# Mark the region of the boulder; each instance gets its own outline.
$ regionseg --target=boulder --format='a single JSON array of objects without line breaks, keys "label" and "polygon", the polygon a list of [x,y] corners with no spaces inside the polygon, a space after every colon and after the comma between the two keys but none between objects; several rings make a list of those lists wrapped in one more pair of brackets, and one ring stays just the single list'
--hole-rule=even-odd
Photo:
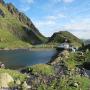
[{"label": "boulder", "polygon": [[24,81],[24,83],[22,85],[22,90],[26,90],[31,89],[31,86],[27,85],[26,81]]},{"label": "boulder", "polygon": [[0,73],[0,88],[9,88],[8,84],[11,82],[14,82],[13,78],[7,73]]},{"label": "boulder", "polygon": [[16,80],[16,84],[19,85],[21,84],[21,82],[18,78],[18,80]]},{"label": "boulder", "polygon": [[79,86],[78,83],[75,82],[74,85],[74,87],[78,88],[77,87]]}]

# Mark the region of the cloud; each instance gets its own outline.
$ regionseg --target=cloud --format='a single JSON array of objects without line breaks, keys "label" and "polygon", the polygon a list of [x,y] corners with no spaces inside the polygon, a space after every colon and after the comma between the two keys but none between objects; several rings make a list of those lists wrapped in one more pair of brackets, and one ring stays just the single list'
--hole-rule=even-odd
[{"label": "cloud", "polygon": [[69,24],[64,26],[63,29],[64,30],[70,31],[71,32],[78,37],[84,39],[90,39],[90,21],[89,23],[90,19],[90,18],[86,18],[78,22]]},{"label": "cloud", "polygon": [[34,0],[20,0],[20,4],[21,3],[19,7],[20,10],[24,12],[26,12],[30,10],[31,6],[34,2]]},{"label": "cloud", "polygon": [[69,31],[71,32],[79,38],[84,39],[90,39],[90,30],[72,30],[74,31]]},{"label": "cloud", "polygon": [[30,9],[30,7],[28,6],[22,6],[24,5],[20,6],[19,10],[20,8],[20,11],[25,12],[29,11]]},{"label": "cloud", "polygon": [[54,1],[50,0],[52,3],[58,3],[62,1],[63,0],[52,0]]},{"label": "cloud", "polygon": [[67,3],[71,3],[75,1],[76,0],[52,0],[54,1],[50,0],[51,3],[52,1],[52,4],[61,3],[62,2]]},{"label": "cloud", "polygon": [[90,30],[90,24],[89,20],[90,20],[89,18],[87,22],[87,19],[85,19],[77,23],[72,23],[68,25],[64,26],[64,29],[71,30]]},{"label": "cloud", "polygon": [[[61,26],[60,20],[63,19],[67,18],[66,17],[63,13],[59,13],[54,15],[43,17],[43,19],[39,20],[33,20],[33,21],[35,25],[43,34],[47,36],[50,36],[54,33],[52,32],[56,32],[53,30],[55,30]],[[48,34],[48,32],[49,32],[49,33]]]},{"label": "cloud", "polygon": [[[70,6],[70,11],[69,8],[65,5],[67,4],[71,4],[75,1],[77,0],[48,0],[47,2],[43,4],[39,7],[41,11],[45,13],[46,14],[40,17],[39,16],[39,20],[35,19],[35,17],[33,17],[33,21],[35,25],[40,31],[41,32],[46,36],[50,36],[55,32],[62,30],[65,31],[65,30],[69,31],[80,38],[84,38],[86,39],[90,38],[90,18],[87,18],[90,16],[83,16],[84,12],[86,12],[90,10],[90,9],[87,5],[87,8],[83,8],[83,9],[76,7],[72,7],[72,10]],[[21,5],[21,10],[25,12],[29,11],[32,5],[34,4],[36,4],[38,3],[34,0],[21,0],[22,6]],[[62,1],[63,3],[63,7],[62,5],[60,7],[60,4],[62,4]],[[35,9],[37,6],[35,5]],[[68,14],[71,13],[70,15]],[[82,7],[82,4],[81,5]]]},{"label": "cloud", "polygon": [[43,19],[35,22],[37,23],[35,24],[38,24],[38,26],[47,25],[49,26],[50,25],[54,26],[52,25],[57,23],[55,22],[57,22],[61,19],[66,18],[66,16],[62,13],[58,13],[57,15],[57,13],[54,15],[53,15],[49,16],[51,15],[43,17]]},{"label": "cloud", "polygon": [[90,39],[90,21],[89,23],[90,19],[88,18],[86,18],[80,21],[72,23],[74,22],[69,23],[71,24],[67,24],[63,26],[61,25],[62,23],[63,22],[59,20],[63,18],[64,20],[66,18],[65,14],[64,17],[60,18],[62,17],[59,18],[59,14],[58,13],[58,17],[53,16],[48,16],[43,18],[45,19],[34,21],[34,22],[37,28],[46,36],[50,36],[55,32],[62,31],[66,31],[66,30],[72,33],[76,36],[83,39]]},{"label": "cloud", "polygon": [[55,4],[56,3],[61,3],[63,1],[65,3],[71,3],[76,0],[52,0],[54,1],[50,0],[51,2]]},{"label": "cloud", "polygon": [[64,3],[71,3],[76,0],[63,0]]},{"label": "cloud", "polygon": [[35,2],[33,1],[35,0],[20,0],[21,2],[25,4],[29,4],[29,5]]},{"label": "cloud", "polygon": [[47,20],[52,21],[56,21],[63,18],[67,18],[66,17],[63,13],[59,13],[57,14],[45,17],[46,20],[49,21]]}]

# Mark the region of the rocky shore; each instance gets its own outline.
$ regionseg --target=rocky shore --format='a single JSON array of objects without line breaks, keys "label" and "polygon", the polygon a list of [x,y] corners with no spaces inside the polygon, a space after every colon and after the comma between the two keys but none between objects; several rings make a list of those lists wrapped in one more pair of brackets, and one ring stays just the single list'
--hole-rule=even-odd
[{"label": "rocky shore", "polygon": [[[29,90],[74,90],[72,89],[77,90],[89,90],[90,88],[90,83],[89,85],[90,80],[89,77],[85,71],[85,70],[82,65],[82,62],[84,62],[85,56],[84,58],[81,52],[70,52],[66,50],[65,50],[61,52],[57,52],[57,53],[48,64],[43,64],[37,65],[30,67],[24,68],[26,69],[21,70],[21,72],[28,75],[30,77],[27,80],[27,84],[32,88]],[[87,82],[87,86],[86,84]]]}]

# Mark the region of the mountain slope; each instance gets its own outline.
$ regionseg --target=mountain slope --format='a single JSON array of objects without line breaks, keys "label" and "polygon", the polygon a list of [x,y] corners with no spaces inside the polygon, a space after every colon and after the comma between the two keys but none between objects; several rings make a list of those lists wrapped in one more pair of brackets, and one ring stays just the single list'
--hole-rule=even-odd
[{"label": "mountain slope", "polygon": [[82,44],[81,40],[69,32],[67,31],[61,31],[56,33],[55,33],[49,38],[48,43],[63,43],[65,39],[65,38],[72,44],[76,46],[81,46],[81,42]]},{"label": "mountain slope", "polygon": [[[12,4],[5,4],[4,2],[2,3],[1,1],[4,1],[2,0],[0,1],[0,46],[1,48],[3,44],[4,46],[3,45],[3,49],[5,45],[5,47],[11,47],[9,46],[13,47],[13,46],[15,47],[15,43],[14,43],[15,41],[17,45],[16,46],[17,47],[21,46],[21,47],[25,46],[26,48],[28,44],[29,45],[28,43],[33,44],[39,44],[44,43],[46,39],[37,29],[34,25],[29,18],[22,13],[17,10]],[[6,37],[6,33],[8,33],[7,35]]]}]

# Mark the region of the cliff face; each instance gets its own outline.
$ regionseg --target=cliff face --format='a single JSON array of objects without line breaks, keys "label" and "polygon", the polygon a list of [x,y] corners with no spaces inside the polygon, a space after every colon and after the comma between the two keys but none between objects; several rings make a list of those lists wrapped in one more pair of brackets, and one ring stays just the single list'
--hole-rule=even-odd
[{"label": "cliff face", "polygon": [[[15,39],[16,37],[16,41],[19,40],[19,41],[28,43],[33,44],[40,44],[45,42],[46,40],[46,39],[38,30],[32,22],[24,13],[20,12],[19,11],[14,5],[10,3],[8,4],[6,3],[2,0],[0,0],[0,33],[1,31],[3,36],[0,36],[0,39],[4,39],[3,42],[3,44],[5,40],[6,41],[9,43],[11,40],[9,39],[8,41],[7,39],[5,34],[3,33],[7,32],[11,35],[6,34],[8,35],[7,37],[10,37],[10,35],[14,37]],[[15,41],[14,39],[13,41]]]},{"label": "cliff face", "polygon": [[63,43],[66,38],[70,44],[71,43],[75,45],[80,46],[81,44],[81,40],[75,36],[71,33],[67,31],[59,31],[61,32],[54,33],[49,39],[48,43]]}]

